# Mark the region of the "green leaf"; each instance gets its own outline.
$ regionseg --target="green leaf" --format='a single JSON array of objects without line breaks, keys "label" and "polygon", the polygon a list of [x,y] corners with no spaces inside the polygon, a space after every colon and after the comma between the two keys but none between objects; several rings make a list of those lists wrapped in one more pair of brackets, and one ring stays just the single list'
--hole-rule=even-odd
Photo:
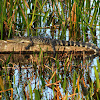
[{"label": "green leaf", "polygon": [[100,64],[98,59],[97,61],[97,65],[99,73],[100,71]]},{"label": "green leaf", "polygon": [[33,95],[32,90],[30,83],[27,85],[29,85],[29,89],[31,97],[31,100],[33,100],[33,98],[32,93]]},{"label": "green leaf", "polygon": [[76,78],[76,71],[74,71],[73,80],[73,86],[75,90]]},{"label": "green leaf", "polygon": [[10,58],[12,54],[11,52],[7,60],[6,64],[8,64],[10,60]]},{"label": "green leaf", "polygon": [[36,16],[35,17],[36,6],[37,0],[35,0],[34,8],[32,18],[31,22],[29,26],[31,27],[34,20],[35,20]]},{"label": "green leaf", "polygon": [[37,89],[35,89],[35,100],[40,100],[40,95]]},{"label": "green leaf", "polygon": [[63,87],[64,93],[66,89],[66,77],[64,77]]},{"label": "green leaf", "polygon": [[96,80],[97,89],[100,88],[99,81],[99,74],[95,66],[94,65],[94,69]]},{"label": "green leaf", "polygon": [[[90,27],[92,27],[93,23],[94,19],[95,20],[98,10],[98,4],[97,7],[95,7],[95,8],[92,19],[90,23]],[[96,2],[95,6],[96,4],[97,4]]]},{"label": "green leaf", "polygon": [[44,87],[45,86],[45,82],[43,77],[41,75],[40,79],[41,77],[42,86]]},{"label": "green leaf", "polygon": [[4,86],[3,81],[0,75],[0,86],[2,90],[4,90]]},{"label": "green leaf", "polygon": [[44,18],[43,19],[43,23],[44,23],[50,11],[50,8],[45,14]]}]

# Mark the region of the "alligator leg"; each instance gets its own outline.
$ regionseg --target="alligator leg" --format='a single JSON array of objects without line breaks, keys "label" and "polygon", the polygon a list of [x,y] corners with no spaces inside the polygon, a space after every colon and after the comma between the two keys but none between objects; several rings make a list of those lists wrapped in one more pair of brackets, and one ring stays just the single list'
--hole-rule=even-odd
[{"label": "alligator leg", "polygon": [[31,42],[29,45],[24,48],[27,50],[32,46],[33,46]]},{"label": "alligator leg", "polygon": [[24,48],[27,50],[32,46],[34,45],[34,44],[31,37],[30,38],[31,43],[29,43],[29,45]]}]

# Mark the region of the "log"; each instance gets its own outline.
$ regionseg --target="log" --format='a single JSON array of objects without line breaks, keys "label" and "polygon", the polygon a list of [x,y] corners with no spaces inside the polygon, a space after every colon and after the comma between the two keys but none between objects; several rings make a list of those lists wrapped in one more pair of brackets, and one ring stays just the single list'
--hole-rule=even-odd
[{"label": "log", "polygon": [[[29,43],[25,42],[27,43],[23,42],[25,43],[16,42],[18,43],[14,42],[9,42],[4,40],[0,40],[0,61],[6,62],[7,58],[8,60],[9,54],[9,53],[13,52],[12,57],[10,57],[14,59],[11,59],[11,62],[15,62],[17,63],[21,62],[25,63],[25,64],[29,62],[27,57],[31,58],[30,57],[30,56],[32,53],[34,57],[33,50],[38,56],[39,51],[40,53],[40,47],[41,49],[45,54],[45,52],[49,54],[47,55],[50,55],[50,57],[53,57],[53,50],[51,46],[49,45],[37,45],[37,44],[33,46],[32,46],[27,50],[25,49],[26,45],[27,47]],[[93,54],[94,52],[93,50],[87,49],[83,47],[67,46],[55,46],[56,50],[56,51],[58,54],[57,56],[59,57],[57,58],[62,57],[62,52],[65,53],[65,57],[67,57],[70,51],[74,51],[71,53],[70,54],[74,53],[72,54],[75,56],[82,57],[84,55],[84,51],[86,51],[85,55],[86,53],[86,55]]]},{"label": "log", "polygon": [[[48,52],[53,52],[53,48],[49,45],[40,45],[36,44],[33,46],[32,46],[27,50],[25,49],[26,45],[27,47],[29,43],[25,42],[27,43],[23,42],[25,43],[16,42],[18,43],[14,42],[11,42],[3,40],[0,40],[0,53],[4,53],[5,52],[6,53],[13,52],[17,53],[15,52],[21,52],[22,50],[22,52],[26,51],[27,53],[30,52],[34,52],[32,51],[37,52],[41,51],[40,50],[40,47],[42,51],[45,52],[50,51]],[[73,51],[77,52],[80,51],[85,51],[93,53],[95,52],[93,50],[82,47],[79,47],[75,46],[77,47],[73,46],[55,46],[57,52],[66,51],[64,52]]]}]

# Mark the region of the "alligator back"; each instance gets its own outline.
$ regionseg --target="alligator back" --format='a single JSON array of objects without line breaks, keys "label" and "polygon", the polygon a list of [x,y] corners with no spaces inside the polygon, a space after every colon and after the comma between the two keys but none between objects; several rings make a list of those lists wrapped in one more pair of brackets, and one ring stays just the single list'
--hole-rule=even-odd
[{"label": "alligator back", "polygon": [[75,46],[80,47],[84,47],[85,48],[94,50],[95,54],[98,54],[99,52],[99,48],[95,45],[92,43],[86,42],[82,42],[78,41],[80,42],[76,41],[67,41],[54,39],[41,37],[35,36],[33,37],[31,37],[31,41],[33,41],[33,43],[38,44],[48,45],[52,45],[52,47],[59,46],[73,46],[77,47]]},{"label": "alligator back", "polygon": [[[92,55],[95,55],[99,54],[99,48],[95,45],[92,43],[86,42],[82,42],[78,41],[80,42],[76,41],[67,41],[54,39],[42,37],[40,36],[35,36],[31,37],[17,37],[11,40],[7,40],[13,42],[26,42],[30,44],[25,48],[28,49],[31,47],[29,46],[34,46],[32,45],[37,44],[42,45],[40,44],[45,45],[51,45],[53,49],[53,50],[55,54],[56,49],[55,51],[55,46],[68,46],[83,47],[89,49],[95,50],[93,51],[96,52]],[[91,58],[93,56],[91,55],[90,55]]]}]

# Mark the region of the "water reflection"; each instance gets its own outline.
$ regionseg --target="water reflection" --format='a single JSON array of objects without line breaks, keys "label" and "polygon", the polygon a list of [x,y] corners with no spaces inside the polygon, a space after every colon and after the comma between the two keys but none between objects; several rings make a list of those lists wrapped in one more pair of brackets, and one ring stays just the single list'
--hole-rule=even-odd
[{"label": "water reflection", "polygon": [[[76,56],[71,54],[66,56],[65,54],[58,54],[57,58],[53,58],[53,56],[51,53],[50,55],[46,54],[38,53],[40,54],[12,54],[10,58],[9,62],[6,66],[7,59],[9,58],[9,54],[6,55],[6,54],[0,56],[2,60],[0,60],[0,61],[4,66],[1,67],[5,70],[7,70],[8,75],[10,76],[10,80],[12,81],[12,86],[14,90],[13,94],[15,100],[19,99],[22,100],[25,98],[30,98],[35,99],[36,92],[37,93],[38,93],[41,99],[54,99],[54,94],[56,98],[59,92],[59,94],[60,100],[63,96],[61,95],[69,94],[69,98],[71,94],[79,88],[75,88],[77,85],[78,83],[82,89],[82,92],[85,97],[88,93],[89,83],[92,79],[94,82],[94,78],[96,78],[90,75],[93,75],[93,68],[91,67],[91,63],[93,62],[92,58],[91,60],[83,60],[78,56],[77,58]],[[76,92],[76,97],[78,94],[78,92]],[[4,83],[7,85],[7,82]],[[74,78],[75,80],[72,79]],[[80,82],[79,80],[80,78]],[[4,67],[5,66],[7,67]],[[75,81],[76,80],[78,81]],[[85,92],[86,91],[88,92]]]}]

